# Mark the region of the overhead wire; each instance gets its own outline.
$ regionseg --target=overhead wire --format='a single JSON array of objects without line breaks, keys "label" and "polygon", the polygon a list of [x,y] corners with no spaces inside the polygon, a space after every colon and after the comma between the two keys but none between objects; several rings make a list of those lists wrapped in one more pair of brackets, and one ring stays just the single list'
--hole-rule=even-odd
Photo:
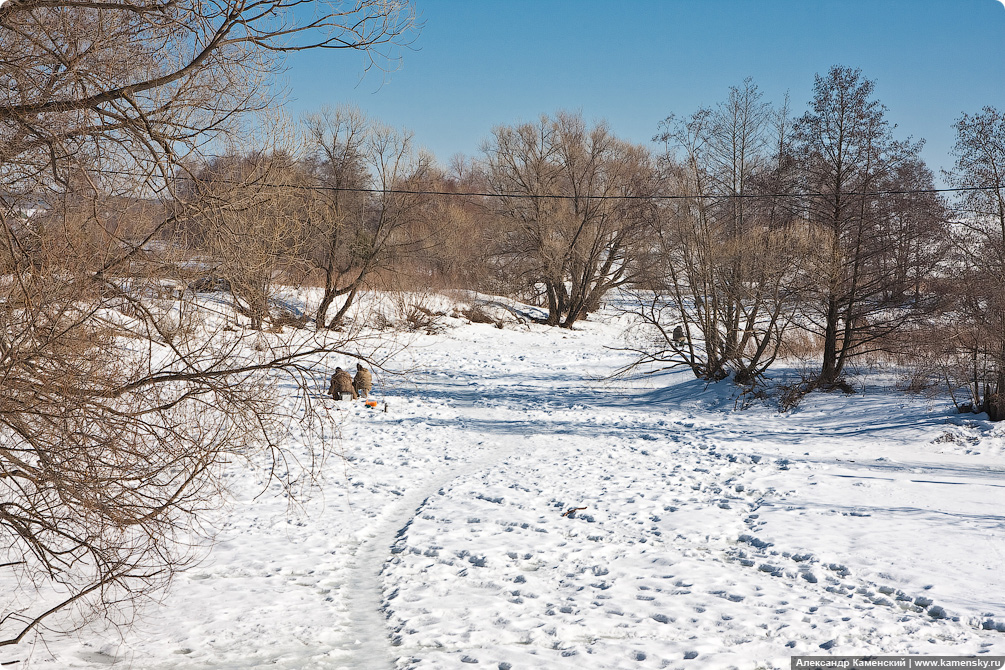
[{"label": "overhead wire", "polygon": [[[509,192],[479,192],[414,189],[385,189],[354,187],[334,187],[319,185],[299,185],[271,184],[265,183],[260,186],[278,188],[292,188],[300,190],[394,194],[438,196],[504,198],[590,200],[666,200],[712,198],[724,197],[749,199],[768,198],[787,198],[832,197],[836,193],[812,192],[786,193],[726,193],[587,195],[521,193]],[[939,193],[960,192],[991,191],[1004,189],[1004,186],[992,186],[867,191],[841,191],[839,195],[867,197],[889,195],[933,194]],[[238,184],[242,182],[232,181],[223,181],[222,183]]]},{"label": "overhead wire", "polygon": [[[1005,189],[1005,184],[963,187],[912,189],[880,189],[872,191],[808,192],[786,193],[698,193],[668,194],[656,193],[605,195],[581,195],[480,191],[453,191],[426,189],[357,187],[343,187],[318,184],[290,184],[267,182],[244,181],[224,178],[212,178],[201,180],[186,175],[174,176],[175,180],[236,185],[244,184],[272,188],[282,188],[304,191],[459,197],[569,200],[676,200],[709,198],[772,199],[846,196],[873,197],[895,195],[904,195],[999,191]],[[139,179],[149,179],[151,175],[138,175],[122,171],[109,170],[100,172]]]}]

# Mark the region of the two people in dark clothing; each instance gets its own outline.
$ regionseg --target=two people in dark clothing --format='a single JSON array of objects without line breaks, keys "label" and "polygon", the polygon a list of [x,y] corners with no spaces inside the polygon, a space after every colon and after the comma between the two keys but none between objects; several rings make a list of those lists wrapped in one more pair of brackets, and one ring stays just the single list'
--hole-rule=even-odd
[{"label": "two people in dark clothing", "polygon": [[361,397],[367,397],[372,389],[372,375],[370,371],[358,362],[355,378],[338,366],[331,378],[329,393],[335,400],[342,400],[347,393],[352,400]]}]

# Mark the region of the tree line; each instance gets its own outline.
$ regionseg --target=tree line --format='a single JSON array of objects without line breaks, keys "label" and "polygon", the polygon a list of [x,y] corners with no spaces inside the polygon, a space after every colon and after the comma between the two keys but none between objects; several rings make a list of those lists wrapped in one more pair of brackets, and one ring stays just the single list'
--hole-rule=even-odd
[{"label": "tree line", "polygon": [[[596,310],[615,287],[630,291],[638,366],[685,366],[699,378],[757,386],[773,363],[800,344],[817,350],[818,368],[798,390],[849,388],[845,376],[850,362],[864,356],[887,355],[918,363],[917,385],[941,383],[962,392],[958,405],[1001,419],[1005,354],[1003,185],[1002,114],[993,108],[959,118],[954,169],[944,174],[956,194],[948,198],[919,154],[924,142],[898,138],[872,82],[856,69],[836,66],[816,78],[807,111],[796,117],[788,101],[772,106],[751,79],[729,89],[724,102],[661,121],[652,148],[619,139],[604,122],[589,124],[578,114],[561,111],[529,122],[494,127],[477,157],[456,157],[448,170],[417,148],[410,132],[388,128],[350,107],[327,108],[304,117],[284,150],[233,153],[204,165],[184,181],[194,211],[172,237],[215,259],[257,328],[264,322],[269,278],[314,283],[324,291],[312,319],[318,329],[339,328],[363,287],[403,285],[462,288],[512,296],[546,309],[545,324],[569,328]],[[247,189],[250,200],[274,202],[266,212],[237,195]]]}]

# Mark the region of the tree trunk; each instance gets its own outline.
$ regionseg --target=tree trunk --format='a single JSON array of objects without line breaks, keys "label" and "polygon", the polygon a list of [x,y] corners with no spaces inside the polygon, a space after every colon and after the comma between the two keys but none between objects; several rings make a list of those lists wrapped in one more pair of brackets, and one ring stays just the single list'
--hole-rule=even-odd
[{"label": "tree trunk", "polygon": [[334,290],[328,286],[326,286],[321,302],[316,312],[315,321],[317,328],[328,328],[326,324],[328,311],[336,295]]},{"label": "tree trunk", "polygon": [[824,349],[820,381],[824,383],[831,383],[837,380],[839,373],[837,356],[838,350],[837,344],[838,330],[838,311],[837,300],[833,296],[828,299],[828,311],[826,317],[824,340]]},{"label": "tree trunk", "polygon": [[560,297],[556,286],[552,281],[545,282],[548,305],[548,315],[546,323],[550,326],[555,326],[560,323],[561,313]]}]

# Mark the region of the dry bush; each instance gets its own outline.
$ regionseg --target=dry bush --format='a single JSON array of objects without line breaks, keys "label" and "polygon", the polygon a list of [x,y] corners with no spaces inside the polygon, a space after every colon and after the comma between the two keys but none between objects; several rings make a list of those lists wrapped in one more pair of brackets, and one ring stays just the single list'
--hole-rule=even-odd
[{"label": "dry bush", "polygon": [[398,292],[393,299],[395,322],[401,327],[411,332],[424,332],[428,334],[434,334],[441,331],[445,328],[444,319],[447,313],[434,309],[431,305],[431,300],[428,294],[409,292]]},{"label": "dry bush", "polygon": [[492,324],[500,328],[503,327],[502,322],[488,314],[481,306],[473,305],[468,307],[459,309],[459,313],[464,317],[473,323]]},{"label": "dry bush", "polygon": [[930,395],[941,390],[942,386],[941,380],[937,376],[936,371],[932,369],[930,365],[920,365],[912,369],[908,370],[897,384],[898,389],[907,393],[918,395]]},{"label": "dry bush", "polygon": [[805,396],[815,391],[834,392],[839,391],[846,394],[856,394],[855,388],[843,377],[833,381],[823,381],[818,374],[803,374],[798,382],[779,385],[780,395],[778,401],[779,411],[784,413],[797,407]]},{"label": "dry bush", "polygon": [[309,316],[305,313],[298,314],[287,308],[279,309],[277,314],[271,318],[272,329],[277,332],[282,332],[285,327],[300,329],[305,328],[309,320]]},{"label": "dry bush", "polygon": [[408,330],[414,332],[423,331],[429,334],[434,334],[442,330],[443,326],[440,316],[419,305],[412,304],[408,306],[403,315],[402,322],[407,325]]},{"label": "dry bush", "polygon": [[389,303],[383,308],[375,308],[367,314],[365,320],[374,328],[381,330],[392,330],[433,334],[442,331],[445,327],[445,319],[448,315],[446,311],[434,308],[432,295],[427,293],[397,290],[384,293],[389,299]]}]

